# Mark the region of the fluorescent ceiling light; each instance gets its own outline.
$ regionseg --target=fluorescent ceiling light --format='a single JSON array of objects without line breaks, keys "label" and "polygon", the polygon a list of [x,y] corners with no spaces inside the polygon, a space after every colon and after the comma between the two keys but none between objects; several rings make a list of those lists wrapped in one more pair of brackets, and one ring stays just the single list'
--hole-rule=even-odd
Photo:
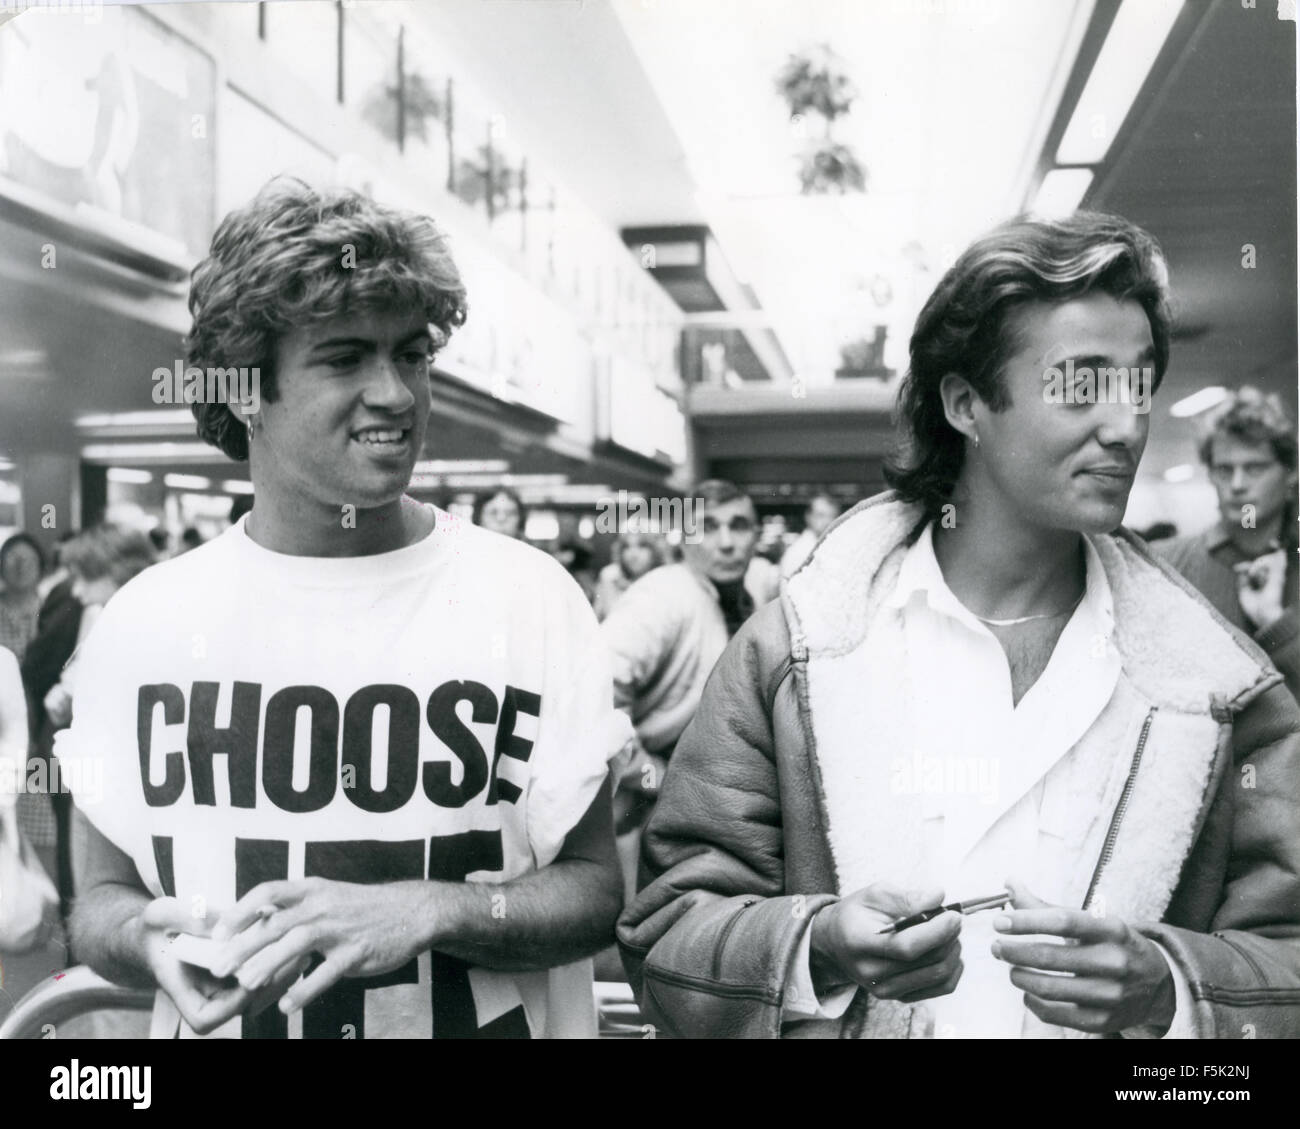
[{"label": "fluorescent ceiling light", "polygon": [[1211,386],[1200,390],[1177,401],[1168,410],[1173,417],[1182,418],[1193,416],[1214,407],[1229,395],[1228,389],[1221,386]]},{"label": "fluorescent ceiling light", "polygon": [[413,472],[417,474],[443,474],[464,473],[503,474],[509,471],[509,464],[506,460],[494,459],[448,459],[444,460],[420,460],[415,464]]},{"label": "fluorescent ceiling light", "polygon": [[164,475],[164,485],[170,488],[182,489],[206,490],[212,488],[212,480],[204,476],[171,473]]},{"label": "fluorescent ceiling light", "polygon": [[1090,169],[1054,169],[1046,173],[1030,211],[1036,215],[1047,218],[1062,217],[1075,211],[1092,182],[1094,175]]},{"label": "fluorescent ceiling light", "polygon": [[145,484],[153,481],[153,474],[149,471],[130,468],[116,467],[110,467],[107,471],[107,480],[115,482],[133,484]]},{"label": "fluorescent ceiling light", "polygon": [[1125,0],[1113,22],[1058,148],[1056,163],[1073,165],[1101,163],[1108,152],[1183,5],[1183,0]]},{"label": "fluorescent ceiling light", "polygon": [[1168,468],[1164,472],[1163,477],[1166,482],[1173,483],[1179,483],[1189,481],[1195,477],[1195,467],[1190,464],[1181,464]]},{"label": "fluorescent ceiling light", "polygon": [[18,367],[34,367],[42,365],[49,359],[44,350],[37,348],[15,348],[0,353],[0,365]]},{"label": "fluorescent ceiling light", "polygon": [[170,462],[174,464],[179,461],[212,463],[215,458],[214,449],[205,443],[160,441],[154,442],[88,444],[81,449],[81,458],[89,463],[114,465],[125,461]]},{"label": "fluorescent ceiling light", "polygon": [[254,487],[252,483],[244,480],[223,480],[220,485],[222,490],[228,493],[252,495],[254,492]]},{"label": "fluorescent ceiling light", "polygon": [[78,428],[89,429],[108,427],[169,427],[179,425],[195,426],[195,418],[188,408],[151,411],[135,411],[86,415],[77,417],[74,422]]}]

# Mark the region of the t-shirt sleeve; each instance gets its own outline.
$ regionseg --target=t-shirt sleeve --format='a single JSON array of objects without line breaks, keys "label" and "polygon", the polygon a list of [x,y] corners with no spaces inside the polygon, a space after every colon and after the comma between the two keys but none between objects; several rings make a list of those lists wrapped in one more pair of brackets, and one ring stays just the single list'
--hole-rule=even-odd
[{"label": "t-shirt sleeve", "polygon": [[138,857],[146,814],[140,776],[141,768],[136,713],[139,686],[132,684],[133,672],[130,656],[148,634],[148,625],[140,622],[135,632],[125,631],[119,608],[107,607],[74,655],[77,674],[73,691],[72,725],[56,734],[54,746],[61,783],[71,792],[78,807],[99,832],[131,857]]},{"label": "t-shirt sleeve", "polygon": [[626,716],[613,708],[613,688],[609,662],[594,614],[578,585],[561,573],[546,587],[545,670],[537,742],[532,752],[526,831],[537,868],[552,863],[568,834],[585,813],[608,774],[609,760],[618,754],[632,734]]}]

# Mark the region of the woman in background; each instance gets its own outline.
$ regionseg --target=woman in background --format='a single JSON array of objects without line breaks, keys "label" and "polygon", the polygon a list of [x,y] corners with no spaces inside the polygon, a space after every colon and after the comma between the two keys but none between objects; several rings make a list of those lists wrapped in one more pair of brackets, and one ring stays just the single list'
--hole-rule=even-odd
[{"label": "woman in background", "polygon": [[502,487],[479,496],[475,501],[472,520],[473,524],[515,539],[523,539],[526,517],[526,509],[517,494],[510,489]]},{"label": "woman in background", "polygon": [[615,542],[612,561],[600,571],[594,601],[594,609],[599,620],[604,620],[617,602],[631,584],[665,562],[663,548],[659,539],[648,532],[629,531],[621,534]]},{"label": "woman in background", "polygon": [[0,594],[0,645],[10,650],[21,664],[27,648],[36,633],[41,601],[39,586],[46,564],[44,551],[31,535],[21,532],[11,535],[0,547],[0,580],[4,581]]},{"label": "woman in background", "polygon": [[[61,546],[60,557],[72,577],[72,594],[84,607],[77,636],[77,647],[88,635],[104,605],[124,584],[157,560],[152,543],[145,533],[106,523],[82,532]],[[43,855],[53,848],[61,905],[65,918],[73,895],[70,841],[71,794],[52,788],[49,795],[26,794],[23,828]],[[34,755],[49,764],[54,733],[72,723],[76,677],[76,651],[57,682],[44,696],[45,721],[37,735]]]}]

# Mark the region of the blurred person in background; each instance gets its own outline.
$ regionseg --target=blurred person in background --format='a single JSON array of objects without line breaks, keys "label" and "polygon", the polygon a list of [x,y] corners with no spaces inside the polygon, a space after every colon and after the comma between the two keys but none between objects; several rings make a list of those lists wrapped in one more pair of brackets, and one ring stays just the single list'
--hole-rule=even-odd
[{"label": "blurred person in background", "polygon": [[1215,606],[1230,623],[1252,635],[1281,671],[1292,694],[1300,698],[1300,563],[1297,559],[1297,435],[1279,399],[1244,386],[1210,417],[1198,451],[1218,495],[1219,521],[1203,533],[1163,541],[1155,549]]},{"label": "blurred person in background", "polygon": [[[122,586],[156,561],[157,554],[148,535],[116,524],[104,523],[76,535],[60,547],[60,558],[72,578],[70,594],[82,607],[74,649],[86,638],[105,605]],[[75,679],[75,661],[64,666],[60,680],[44,696],[45,711],[57,730],[71,722]]]},{"label": "blurred person in background", "polygon": [[614,544],[612,560],[600,571],[593,605],[598,619],[603,621],[630,585],[652,570],[665,563],[662,539],[648,531],[626,531],[618,536]]},{"label": "blurred person in background", "polygon": [[40,586],[46,565],[45,553],[38,542],[29,534],[20,532],[12,535],[0,546],[0,581],[4,582],[0,594],[0,644],[12,652],[20,663],[37,631],[41,600]]},{"label": "blurred person in background", "polygon": [[526,509],[518,495],[513,490],[502,487],[482,494],[475,500],[472,518],[473,524],[514,539],[523,539],[527,514]]},{"label": "blurred person in background", "polygon": [[[918,316],[898,405],[900,450],[885,472],[894,490],[864,501],[829,529],[776,605],[758,611],[724,653],[680,742],[644,835],[643,871],[652,880],[619,920],[619,943],[646,1021],[678,1036],[850,1038],[1131,1037],[1297,1037],[1300,1019],[1300,711],[1267,656],[1121,524],[1148,435],[1150,399],[1169,365],[1170,325],[1167,265],[1152,237],[1119,217],[1080,212],[1057,221],[1023,216],[979,237],[945,274]],[[1051,396],[1064,367],[1078,393],[1090,365],[1117,374],[1106,395]],[[989,910],[964,914],[944,906],[970,900]]]},{"label": "blurred person in background", "polygon": [[204,540],[199,530],[193,526],[188,526],[182,531],[178,555],[192,550],[202,545]]},{"label": "blurred person in background", "polygon": [[28,700],[28,716],[33,740],[40,740],[47,717],[43,701],[51,688],[58,683],[64,667],[75,651],[79,636],[84,606],[74,593],[76,579],[67,565],[65,551],[67,544],[80,535],[68,532],[55,548],[56,567],[47,579],[46,594],[38,617],[37,634],[29,646],[21,665],[23,681]]},{"label": "blurred person in background", "polygon": [[655,568],[630,585],[602,623],[600,630],[613,659],[615,705],[630,716],[640,746],[617,767],[619,786],[615,796],[616,832],[627,894],[635,893],[641,827],[649,813],[676,743],[697,709],[709,675],[727,643],[752,613],[775,595],[769,588],[753,590],[748,579],[759,529],[754,502],[731,482],[707,479],[694,490],[697,530],[684,538],[684,563]]},{"label": "blurred person in background", "polygon": [[591,566],[592,553],[589,547],[576,537],[562,537],[551,551],[551,555],[561,564],[582,590],[589,603],[594,601],[597,579],[596,575]]},{"label": "blurred person in background", "polygon": [[823,492],[814,495],[807,505],[804,514],[805,528],[783,554],[780,563],[781,576],[787,578],[792,575],[811,553],[817,541],[834,520],[839,516],[841,509],[839,502],[828,493]]},{"label": "blurred person in background", "polygon": [[159,560],[168,558],[171,554],[171,535],[163,525],[159,524],[150,529],[147,534]]},{"label": "blurred person in background", "polygon": [[[75,620],[77,627],[72,649],[53,685],[45,692],[40,701],[33,755],[45,764],[50,782],[56,779],[50,760],[55,733],[72,722],[78,676],[76,651],[90,631],[105,606],[118,589],[157,560],[153,545],[146,534],[114,524],[103,524],[77,534],[60,546],[60,560],[70,573],[71,584],[70,596],[76,603]],[[65,920],[74,894],[71,854],[71,795],[52,786],[48,796],[25,795],[24,827],[36,848],[54,852],[56,881]],[[70,610],[55,626],[59,638],[51,640],[52,657],[55,644],[63,645],[74,616]],[[34,681],[28,688],[33,697],[38,687]]]}]

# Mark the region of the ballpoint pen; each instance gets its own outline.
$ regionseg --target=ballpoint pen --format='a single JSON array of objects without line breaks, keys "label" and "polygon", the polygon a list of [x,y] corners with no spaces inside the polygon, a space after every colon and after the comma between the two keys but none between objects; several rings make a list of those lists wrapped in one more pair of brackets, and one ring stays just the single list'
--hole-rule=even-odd
[{"label": "ballpoint pen", "polygon": [[878,931],[881,934],[894,933],[931,920],[945,912],[954,911],[965,915],[987,909],[1000,908],[1012,899],[1010,892],[1004,891],[996,895],[945,904],[901,919]]}]

